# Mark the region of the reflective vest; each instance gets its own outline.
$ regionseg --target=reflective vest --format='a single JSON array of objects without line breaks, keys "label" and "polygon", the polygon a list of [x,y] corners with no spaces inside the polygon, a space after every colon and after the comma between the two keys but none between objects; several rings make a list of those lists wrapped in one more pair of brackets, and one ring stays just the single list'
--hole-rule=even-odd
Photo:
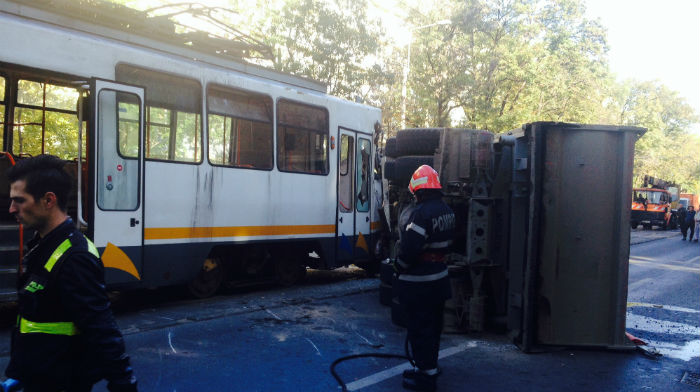
[{"label": "reflective vest", "polygon": [[[80,334],[78,329],[73,322],[66,321],[48,322],[40,322],[28,320],[20,315],[18,318],[18,329],[21,334],[30,334],[35,333],[72,336]],[[72,246],[71,239],[67,238],[53,252],[43,267],[47,276],[46,282],[40,282],[30,279],[24,287],[24,289],[32,293],[45,289],[45,284],[49,282],[49,276],[57,263],[61,258]],[[99,253],[94,243],[85,237],[88,245],[88,251],[96,257],[100,257]]]}]

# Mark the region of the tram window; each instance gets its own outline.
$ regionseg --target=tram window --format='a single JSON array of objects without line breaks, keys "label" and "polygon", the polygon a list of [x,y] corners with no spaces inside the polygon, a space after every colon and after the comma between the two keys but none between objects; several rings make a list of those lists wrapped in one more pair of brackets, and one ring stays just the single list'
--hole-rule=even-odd
[{"label": "tram window", "polygon": [[202,146],[201,141],[200,114],[182,112],[178,112],[176,119],[176,130],[174,160],[184,162],[197,162],[201,161]]},{"label": "tram window", "polygon": [[246,168],[271,169],[273,165],[273,152],[272,99],[267,96],[244,91],[219,87],[209,87],[207,95],[209,132],[208,149],[211,164]]},{"label": "tram window", "polygon": [[146,120],[147,124],[146,143],[146,157],[150,158],[167,160],[169,156],[170,138],[170,132],[171,126],[170,121],[171,115],[171,111],[167,109],[148,106],[147,111],[148,115]]},{"label": "tram window", "polygon": [[356,204],[358,212],[369,212],[369,203],[370,171],[371,142],[368,139],[360,138],[358,140],[357,161],[357,167],[356,172],[357,176],[356,180],[357,188],[356,194],[357,192]]},{"label": "tram window", "polygon": [[24,153],[34,155],[45,153],[55,155],[63,159],[73,159],[77,157],[78,135],[78,123],[76,105],[79,94],[77,89],[50,83],[28,80],[18,80],[17,101],[13,121],[13,144],[12,151],[16,154]]},{"label": "tram window", "polygon": [[352,159],[351,155],[353,150],[353,140],[347,135],[341,135],[340,152],[339,174],[342,176],[347,176],[349,168],[352,164]]},{"label": "tram window", "polygon": [[[117,210],[132,211],[137,209],[139,205],[140,179],[140,164],[137,159],[124,159],[122,151],[115,151],[115,142],[117,135],[121,136],[125,121],[129,126],[136,125],[136,134],[138,140],[138,123],[134,119],[140,119],[140,104],[138,95],[107,89],[101,89],[98,93],[96,103],[98,112],[96,127],[101,130],[96,139],[96,152],[97,172],[95,177],[97,193],[97,206],[103,210]],[[139,149],[137,144],[134,158],[139,158]],[[122,110],[126,108],[131,109],[130,113]],[[133,105],[131,107],[125,106],[125,103]],[[121,142],[116,145],[121,149]]]},{"label": "tram window", "polygon": [[277,107],[277,156],[279,169],[285,171],[316,174],[328,174],[328,113],[325,109],[285,100],[279,100]]},{"label": "tram window", "polygon": [[[202,155],[201,108],[201,86],[197,81],[179,76],[149,70],[125,64],[117,64],[116,69],[116,80],[122,82],[142,86],[146,88],[146,124],[145,157],[151,159],[196,163],[201,162]],[[120,139],[120,144],[129,144]]]},{"label": "tram window", "polygon": [[339,174],[338,183],[338,188],[339,210],[342,212],[352,212],[353,194],[353,177],[350,168],[354,167],[353,161],[354,151],[354,138],[345,134],[341,134],[340,153]]},{"label": "tram window", "polygon": [[5,100],[5,86],[6,82],[4,77],[0,76],[0,140],[4,139],[4,127],[5,109],[6,105]]},{"label": "tram window", "polygon": [[75,112],[78,95],[77,89],[73,88],[26,80],[20,80],[18,83],[18,103],[30,105],[37,107],[41,107],[45,104],[47,108],[58,109]]},{"label": "tram window", "polygon": [[119,153],[122,157],[129,158],[137,158],[139,149],[139,115],[140,109],[138,103],[129,102],[123,97],[129,97],[131,94],[121,94],[118,105],[119,125]]}]

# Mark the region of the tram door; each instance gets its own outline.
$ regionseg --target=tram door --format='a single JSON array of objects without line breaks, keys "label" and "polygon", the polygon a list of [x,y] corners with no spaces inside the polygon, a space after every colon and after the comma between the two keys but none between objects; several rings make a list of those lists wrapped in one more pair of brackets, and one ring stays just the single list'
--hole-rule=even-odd
[{"label": "tram door", "polygon": [[91,85],[91,94],[93,113],[94,141],[90,159],[94,175],[94,192],[93,220],[91,230],[95,244],[100,251],[105,268],[106,279],[110,283],[126,283],[140,280],[142,269],[143,219],[143,184],[144,92],[142,88],[101,80],[93,79]]},{"label": "tram door", "polygon": [[338,135],[338,158],[337,223],[336,254],[339,265],[354,260],[359,261],[368,260],[370,256],[370,224],[371,176],[371,149],[372,143],[369,135],[365,135],[349,129],[340,128]]}]

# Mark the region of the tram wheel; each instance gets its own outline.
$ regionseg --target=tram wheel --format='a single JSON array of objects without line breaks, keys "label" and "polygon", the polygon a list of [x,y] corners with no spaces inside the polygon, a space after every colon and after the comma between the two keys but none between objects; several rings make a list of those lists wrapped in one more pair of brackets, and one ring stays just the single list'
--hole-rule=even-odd
[{"label": "tram wheel", "polygon": [[368,277],[374,277],[380,272],[380,268],[381,264],[379,261],[374,261],[372,262],[360,262],[356,263],[356,266],[362,269]]},{"label": "tram wheel", "polygon": [[281,258],[275,262],[274,269],[276,282],[283,286],[291,286],[303,280],[306,275],[306,267],[300,263],[295,259],[289,259]]},{"label": "tram wheel", "polygon": [[196,298],[206,298],[212,296],[220,287],[225,277],[225,273],[223,265],[220,259],[216,258],[209,258],[206,259],[197,275],[188,285],[189,292]]}]

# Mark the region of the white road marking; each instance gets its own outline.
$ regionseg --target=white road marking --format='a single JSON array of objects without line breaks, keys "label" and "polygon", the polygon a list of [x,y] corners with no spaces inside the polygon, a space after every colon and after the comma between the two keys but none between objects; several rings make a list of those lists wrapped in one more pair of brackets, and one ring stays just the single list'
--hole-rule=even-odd
[{"label": "white road marking", "polygon": [[696,357],[700,357],[700,340],[695,340],[684,343],[683,347],[673,343],[665,342],[648,341],[647,343],[655,348],[663,355],[667,357],[679,359],[687,362]]},{"label": "white road marking", "polygon": [[316,350],[318,355],[321,356],[322,356],[321,352],[320,351],[317,347],[310,339],[306,338],[305,338],[315,349]]},{"label": "white road marking", "polygon": [[647,303],[628,302],[627,306],[628,308],[635,307],[647,307],[656,308],[674,311],[689,313],[700,313],[700,310],[698,310],[668,305],[651,304]]},{"label": "white road marking", "polygon": [[171,335],[172,335],[171,332],[168,332],[168,339],[170,347],[173,353],[177,353],[172,344]]},{"label": "white road marking", "polygon": [[693,267],[689,267],[684,265],[679,265],[656,262],[643,261],[633,258],[629,258],[629,264],[644,266],[654,268],[660,268],[681,271],[686,271],[691,272],[700,273],[700,268]]},{"label": "white road marking", "polygon": [[355,330],[355,334],[365,341],[365,342],[371,346],[373,346],[375,345],[371,343],[368,339],[361,335],[357,332]]},{"label": "white road marking", "polygon": [[274,313],[268,309],[265,309],[265,311],[272,315],[272,316],[276,318],[276,319],[281,321],[282,319]]},{"label": "white road marking", "polygon": [[678,263],[684,265],[690,264],[700,260],[700,256],[697,256],[690,259],[678,260],[669,260],[663,257],[654,257],[634,256],[630,256],[628,260],[634,260],[654,262],[661,262]]},{"label": "white road marking", "polygon": [[629,313],[627,315],[627,322],[626,324],[628,329],[633,329],[656,333],[673,334],[677,334],[700,335],[700,327],[692,325],[671,321],[655,319],[650,317],[642,316]]},{"label": "white road marking", "polygon": [[[404,363],[404,364],[393,367],[366,377],[345,385],[349,391],[355,391],[378,383],[395,376],[403,373],[403,371],[412,368],[409,363]],[[472,341],[460,345],[440,350],[439,355],[440,359],[462,352],[470,348],[473,348],[477,346],[476,342]]]},{"label": "white road marking", "polygon": [[[700,326],[692,325],[671,321],[655,319],[650,317],[642,316],[628,313],[626,325],[628,329],[633,329],[647,332],[665,334],[681,334],[697,336],[700,335]],[[696,357],[700,357],[700,340],[696,340],[688,341],[681,345],[672,342],[654,341],[648,340],[638,334],[637,336],[651,346],[655,348],[663,355],[667,357],[679,359],[687,362]],[[672,310],[695,313],[699,312],[691,309],[677,308]],[[674,307],[663,307],[669,309]]]},{"label": "white road marking", "polygon": [[640,256],[630,256],[630,260],[635,259],[640,260],[653,261],[657,261],[655,260],[657,259],[648,257]]}]

